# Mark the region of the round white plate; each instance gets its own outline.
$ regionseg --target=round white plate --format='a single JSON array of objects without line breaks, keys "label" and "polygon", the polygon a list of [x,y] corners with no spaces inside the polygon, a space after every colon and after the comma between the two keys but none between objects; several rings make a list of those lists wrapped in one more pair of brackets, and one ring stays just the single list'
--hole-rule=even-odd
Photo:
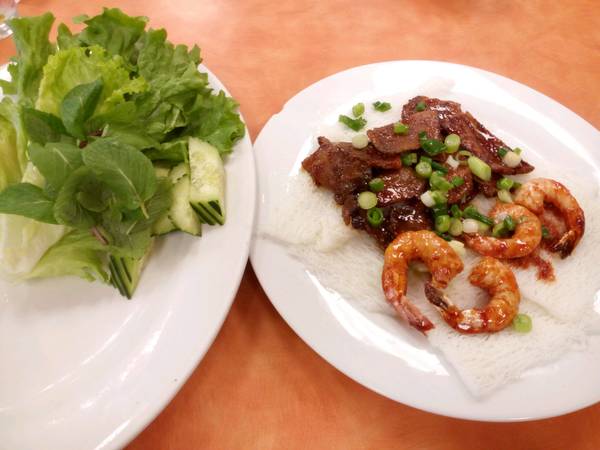
[{"label": "round white plate", "polygon": [[[226,162],[227,223],[221,227],[204,227],[201,239],[177,232],[161,239],[149,261],[133,299],[127,300],[111,287],[72,278],[52,279],[16,285],[0,284],[0,450],[39,449],[51,450],[114,449],[123,447],[149,423],[168,403],[190,375],[212,343],[233,301],[247,261],[255,204],[255,170],[251,142],[247,132]],[[200,69],[209,73],[210,85],[217,90],[226,88],[204,67]]]},{"label": "round white plate", "polygon": [[458,101],[491,130],[512,145],[527,149],[530,159],[548,158],[559,167],[566,167],[598,181],[600,133],[577,115],[549,98],[517,82],[479,69],[447,63],[424,61],[396,61],[357,67],[323,79],[297,94],[266,125],[255,142],[258,186],[258,211],[251,260],[260,282],[277,310],[303,340],[340,371],[369,388],[394,400],[425,410],[445,415],[469,419],[508,421],[535,419],[563,414],[600,401],[600,384],[594,375],[600,371],[600,342],[596,339],[587,352],[569,354],[555,363],[527,372],[521,379],[480,400],[471,395],[451,368],[428,344],[426,339],[401,324],[391,331],[382,325],[380,315],[365,313],[322,286],[299,262],[288,255],[284,247],[261,236],[266,227],[267,206],[281,196],[289,174],[296,172],[302,159],[316,148],[316,137],[325,130],[340,129],[337,124],[338,114],[347,114],[355,103],[363,100],[367,105],[376,100],[392,101],[393,106],[388,123],[399,117],[401,107],[410,97],[421,94]]}]

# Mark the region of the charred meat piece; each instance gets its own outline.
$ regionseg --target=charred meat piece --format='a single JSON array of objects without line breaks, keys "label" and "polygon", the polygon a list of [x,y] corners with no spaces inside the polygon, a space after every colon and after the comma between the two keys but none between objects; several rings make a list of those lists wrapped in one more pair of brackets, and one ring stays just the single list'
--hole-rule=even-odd
[{"label": "charred meat piece", "polygon": [[470,170],[467,166],[459,166],[455,169],[450,168],[446,178],[449,182],[455,177],[460,177],[465,181],[461,186],[455,187],[449,190],[447,200],[449,204],[464,203],[473,198],[476,193],[476,187],[473,180],[473,176]]},{"label": "charred meat piece", "polygon": [[377,194],[379,206],[385,206],[405,200],[417,197],[427,190],[427,180],[421,178],[416,175],[415,171],[407,167],[403,167],[397,171],[385,174],[380,176],[384,183],[384,189]]},{"label": "charred meat piece", "polygon": [[367,182],[372,178],[372,168],[387,169],[396,169],[401,167],[401,159],[395,155],[385,155],[370,147],[360,150],[354,148],[351,143],[344,142],[334,143],[323,137],[318,137],[319,148],[302,162],[302,166],[311,176],[316,186],[322,186],[334,192],[336,201],[342,204],[346,196],[360,188],[366,188]]},{"label": "charred meat piece", "polygon": [[526,173],[530,172],[535,168],[524,161],[514,168],[506,167],[497,151],[502,147],[509,148],[505,143],[495,136],[488,130],[468,112],[463,112],[459,103],[421,96],[412,99],[403,107],[402,118],[407,121],[416,114],[423,114],[416,110],[417,103],[423,102],[429,110],[434,111],[438,116],[441,128],[445,134],[455,133],[460,136],[462,146],[487,163],[495,173],[506,175]]},{"label": "charred meat piece", "polygon": [[372,236],[383,249],[400,233],[407,231],[413,231],[432,228],[432,224],[430,216],[425,206],[417,199],[411,199],[392,204],[388,206],[381,206],[384,217],[383,224],[379,227],[374,227],[369,224],[366,217],[366,211],[360,208],[355,195],[347,197],[343,205],[343,216],[345,223],[356,229],[362,229]]},{"label": "charred meat piece", "polygon": [[484,181],[476,177],[473,177],[477,186],[479,191],[485,196],[489,198],[497,196],[498,190],[497,186],[498,176],[493,175],[490,181]]},{"label": "charred meat piece", "polygon": [[428,137],[434,139],[440,139],[440,122],[438,116],[434,111],[428,110],[429,111],[418,112],[408,117],[404,123],[409,127],[407,134],[403,135],[394,133],[394,124],[390,124],[386,126],[372,129],[367,131],[367,135],[376,149],[383,153],[399,153],[420,148],[419,133],[425,131]]}]

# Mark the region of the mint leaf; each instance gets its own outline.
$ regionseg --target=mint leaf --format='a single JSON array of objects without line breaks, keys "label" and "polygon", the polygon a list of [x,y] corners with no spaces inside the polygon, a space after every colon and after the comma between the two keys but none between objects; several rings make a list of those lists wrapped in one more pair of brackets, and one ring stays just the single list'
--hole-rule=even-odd
[{"label": "mint leaf", "polygon": [[74,145],[56,142],[54,143],[49,143],[44,146],[34,143],[29,146],[29,153],[30,159],[47,181],[47,190],[50,195],[55,195],[59,191],[70,174],[82,165],[81,149]]},{"label": "mint leaf", "polygon": [[156,191],[157,182],[153,166],[150,160],[132,146],[124,144],[113,138],[101,138],[88,145],[83,153],[83,160],[85,165],[91,168],[94,172],[114,193],[117,206],[121,206],[131,210],[138,208],[145,210],[144,202],[150,198]]},{"label": "mint leaf", "polygon": [[42,222],[53,224],[58,224],[53,213],[53,201],[46,196],[41,188],[29,183],[20,183],[7,187],[4,191],[0,192],[0,213],[19,215],[33,219]]},{"label": "mint leaf", "polygon": [[132,233],[148,229],[161,217],[168,211],[171,206],[173,200],[172,193],[172,182],[164,177],[163,179],[158,179],[156,193],[147,201],[146,206],[148,218],[141,216],[143,217],[138,218],[135,224],[131,229]]},{"label": "mint leaf", "polygon": [[100,78],[90,83],[81,84],[73,88],[67,93],[62,101],[60,108],[60,113],[66,129],[71,135],[80,139],[85,139],[84,122],[92,116],[101,97],[103,86],[103,80]]},{"label": "mint leaf", "polygon": [[77,195],[80,191],[85,190],[86,183],[95,183],[96,179],[92,171],[89,167],[81,166],[70,174],[59,191],[54,206],[54,215],[58,223],[80,229],[88,229],[96,224],[95,217],[77,201]]},{"label": "mint leaf", "polygon": [[62,135],[66,134],[65,128],[61,120],[57,116],[31,108],[25,107],[22,111],[22,115],[23,125],[31,141],[43,144],[50,142],[56,142],[60,140]]}]

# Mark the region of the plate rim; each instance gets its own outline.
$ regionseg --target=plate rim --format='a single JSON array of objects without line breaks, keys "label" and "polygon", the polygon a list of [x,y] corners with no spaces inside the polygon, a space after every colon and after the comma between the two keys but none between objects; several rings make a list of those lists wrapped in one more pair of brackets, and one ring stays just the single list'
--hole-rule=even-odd
[{"label": "plate rim", "polygon": [[319,348],[306,337],[307,332],[286,312],[284,302],[278,301],[273,293],[274,287],[263,280],[263,273],[257,270],[255,261],[258,257],[259,242],[265,238],[258,233],[260,211],[264,203],[261,201],[259,155],[262,144],[263,134],[285,110],[292,107],[301,96],[338,77],[346,75],[351,72],[384,66],[390,64],[412,64],[419,63],[454,66],[463,70],[474,71],[493,78],[499,78],[510,83],[526,92],[542,98],[560,110],[561,115],[567,115],[580,122],[593,131],[596,137],[600,138],[600,132],[593,124],[553,98],[525,84],[506,76],[474,66],[445,61],[420,59],[404,59],[400,60],[387,60],[350,67],[326,76],[305,87],[288,99],[279,111],[271,116],[257,135],[254,142],[255,160],[257,167],[257,198],[253,238],[250,253],[250,261],[258,279],[269,300],[283,319],[302,340],[307,345],[329,364],[334,367],[343,374],[359,384],[376,393],[396,402],[430,413],[463,420],[487,422],[521,422],[546,419],[559,416],[584,409],[600,402],[600,397],[574,406],[533,416],[513,416],[509,417],[493,415],[483,417],[479,415],[455,413],[450,412],[442,408],[426,407],[415,402],[398,399],[381,389],[365,379],[361,380],[356,373],[350,373],[353,369],[343,369],[339,361],[333,362],[327,355],[328,351],[324,348]]}]

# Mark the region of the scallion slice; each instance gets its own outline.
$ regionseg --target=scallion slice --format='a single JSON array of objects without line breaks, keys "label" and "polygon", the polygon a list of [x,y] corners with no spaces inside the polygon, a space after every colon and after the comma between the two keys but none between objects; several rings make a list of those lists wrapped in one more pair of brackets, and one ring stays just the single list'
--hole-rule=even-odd
[{"label": "scallion slice", "polygon": [[358,203],[361,208],[365,210],[368,210],[375,207],[378,201],[376,194],[372,192],[368,191],[363,191],[358,196]]},{"label": "scallion slice", "polygon": [[483,223],[489,226],[494,226],[494,221],[490,218],[480,213],[473,205],[469,205],[462,211],[463,217],[473,219]]},{"label": "scallion slice", "polygon": [[464,178],[457,176],[456,176],[452,178],[451,183],[456,187],[462,186],[465,182]]},{"label": "scallion slice", "polygon": [[424,111],[427,107],[426,103],[423,101],[421,101],[416,104],[415,110],[419,112]]},{"label": "scallion slice", "polygon": [[409,126],[404,124],[400,122],[396,122],[395,124],[394,122],[393,129],[394,133],[400,135],[404,135],[408,134],[409,130]]},{"label": "scallion slice", "polygon": [[401,155],[402,164],[405,166],[410,166],[417,163],[417,154],[415,153],[405,153]]},{"label": "scallion slice", "polygon": [[512,324],[515,331],[522,333],[529,333],[532,329],[532,321],[531,317],[526,314],[517,314],[513,320]]},{"label": "scallion slice", "polygon": [[501,202],[508,203],[512,203],[513,201],[512,197],[509,191],[507,190],[501,189],[503,190],[499,190],[497,194],[498,198]]},{"label": "scallion slice", "polygon": [[489,165],[479,158],[475,156],[470,156],[467,161],[469,168],[473,174],[484,181],[490,181],[492,173],[491,168]]},{"label": "scallion slice", "polygon": [[384,188],[384,181],[380,178],[376,177],[378,178],[373,178],[368,184],[371,191],[376,193],[382,191]]},{"label": "scallion slice", "polygon": [[352,112],[355,118],[361,117],[365,110],[365,106],[364,103],[360,102],[362,103],[358,103],[352,107]]},{"label": "scallion slice", "polygon": [[415,170],[418,176],[419,176],[423,178],[428,178],[430,177],[432,173],[432,169],[431,164],[428,163],[424,161],[420,161],[415,167]]},{"label": "scallion slice", "polygon": [[383,213],[381,209],[376,207],[372,207],[374,208],[369,209],[367,213],[367,220],[370,225],[374,227],[378,227],[382,224],[384,217]]},{"label": "scallion slice", "polygon": [[353,119],[350,117],[344,115],[340,115],[338,119],[338,121],[342,123],[351,129],[355,131],[360,131],[365,126],[367,122],[364,118],[360,117],[360,118]]},{"label": "scallion slice", "polygon": [[387,102],[386,102],[377,101],[373,103],[373,108],[377,111],[381,112],[385,112],[391,109],[391,104]]},{"label": "scallion slice", "polygon": [[440,215],[435,218],[435,230],[441,233],[446,233],[450,229],[451,221],[450,216],[448,215]]},{"label": "scallion slice", "polygon": [[460,136],[456,134],[448,134],[445,139],[444,142],[447,148],[446,151],[448,153],[455,153],[459,149],[461,141]]}]

